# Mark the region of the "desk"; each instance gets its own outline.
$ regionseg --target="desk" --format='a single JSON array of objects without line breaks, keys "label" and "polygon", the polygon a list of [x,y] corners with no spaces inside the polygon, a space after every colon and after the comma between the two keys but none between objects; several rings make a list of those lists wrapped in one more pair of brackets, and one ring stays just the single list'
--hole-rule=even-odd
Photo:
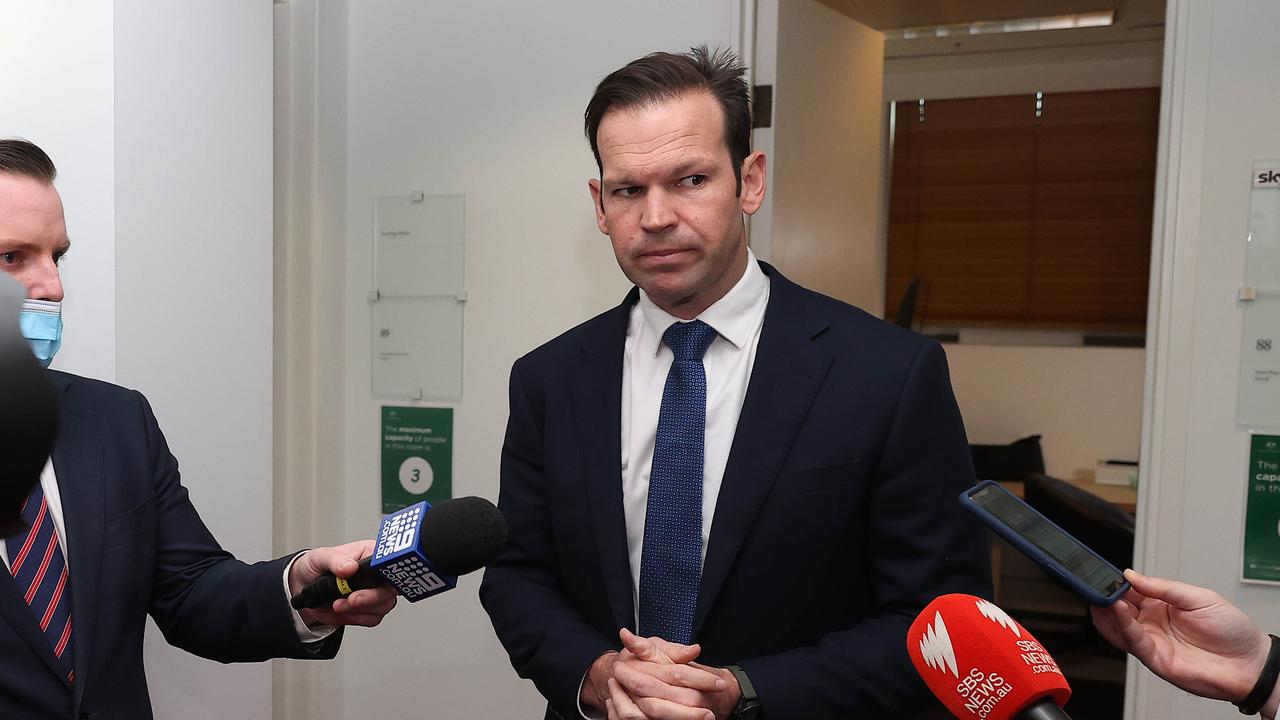
[{"label": "desk", "polygon": [[[1135,514],[1137,495],[1135,488],[1119,485],[1100,484],[1090,480],[1071,479],[1066,481],[1077,487],[1100,497],[1115,506],[1131,514]],[[1023,482],[1002,482],[1001,485],[1019,498],[1025,498]]]}]

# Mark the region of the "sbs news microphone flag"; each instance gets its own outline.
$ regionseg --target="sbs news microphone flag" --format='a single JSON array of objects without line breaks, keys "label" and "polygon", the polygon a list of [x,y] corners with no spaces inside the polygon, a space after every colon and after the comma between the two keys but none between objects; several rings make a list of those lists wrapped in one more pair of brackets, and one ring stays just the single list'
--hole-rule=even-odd
[{"label": "sbs news microphone flag", "polygon": [[1034,706],[1053,707],[1055,717],[1066,717],[1056,710],[1067,702],[1071,691],[1058,665],[1041,644],[1024,628],[994,603],[971,595],[950,594],[936,598],[921,612],[908,631],[907,646],[914,666],[935,696],[958,718],[981,720],[1010,720]]}]

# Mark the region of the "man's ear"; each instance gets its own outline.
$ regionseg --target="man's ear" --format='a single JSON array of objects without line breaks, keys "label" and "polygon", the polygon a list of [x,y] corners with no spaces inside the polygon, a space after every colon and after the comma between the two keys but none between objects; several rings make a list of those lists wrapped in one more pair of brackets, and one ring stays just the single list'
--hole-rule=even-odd
[{"label": "man's ear", "polygon": [[608,222],[602,204],[602,193],[600,180],[592,178],[588,181],[589,191],[592,198],[594,208],[598,227],[603,234],[609,235]]},{"label": "man's ear", "polygon": [[740,201],[743,212],[749,215],[754,214],[762,205],[766,192],[766,157],[761,151],[754,151],[743,161],[741,170],[742,186]]}]

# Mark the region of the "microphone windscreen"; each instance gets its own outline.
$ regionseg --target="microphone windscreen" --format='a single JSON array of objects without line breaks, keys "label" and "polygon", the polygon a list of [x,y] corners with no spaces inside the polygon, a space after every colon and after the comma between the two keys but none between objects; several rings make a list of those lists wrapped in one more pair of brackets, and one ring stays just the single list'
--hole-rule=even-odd
[{"label": "microphone windscreen", "polygon": [[459,576],[475,571],[495,559],[505,546],[507,538],[507,526],[504,517],[494,504],[483,498],[469,496],[441,501],[428,509],[423,517],[421,531],[421,547],[435,570],[446,575]]},{"label": "microphone windscreen", "polygon": [[938,597],[923,610],[909,629],[907,639],[908,652],[917,671],[933,693],[957,718],[973,718],[979,720],[1009,720],[1031,705],[1048,696],[1060,707],[1067,702],[1071,691],[1058,665],[1044,648],[1030,633],[994,603],[971,595],[951,594]]},{"label": "microphone windscreen", "polygon": [[57,427],[57,412],[55,392],[46,372],[34,356],[31,346],[20,330],[19,310],[26,295],[24,287],[4,273],[0,273],[0,399],[0,477],[0,539],[26,530],[21,515],[22,506],[39,479],[53,444]]}]

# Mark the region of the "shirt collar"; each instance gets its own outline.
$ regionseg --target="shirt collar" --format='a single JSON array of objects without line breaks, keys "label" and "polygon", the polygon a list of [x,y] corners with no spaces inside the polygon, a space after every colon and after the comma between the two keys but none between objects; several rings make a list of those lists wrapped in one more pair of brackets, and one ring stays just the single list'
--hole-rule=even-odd
[{"label": "shirt collar", "polygon": [[[746,346],[759,324],[767,303],[769,281],[761,269],[752,251],[748,248],[747,267],[742,277],[727,293],[696,317],[712,327],[719,335],[740,350]],[[664,311],[652,301],[644,290],[640,289],[638,303],[643,320],[648,329],[652,345],[649,349],[656,357],[661,348],[663,333],[674,323],[684,321]]]}]

